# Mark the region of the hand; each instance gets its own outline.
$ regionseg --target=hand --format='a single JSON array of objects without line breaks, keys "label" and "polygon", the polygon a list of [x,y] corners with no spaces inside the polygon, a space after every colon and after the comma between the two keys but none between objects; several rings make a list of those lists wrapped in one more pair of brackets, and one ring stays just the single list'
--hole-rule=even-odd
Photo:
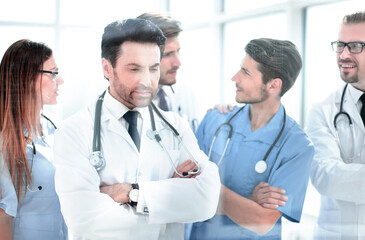
[{"label": "hand", "polygon": [[109,185],[108,185],[100,187],[100,192],[108,195],[116,202],[123,204],[129,203],[129,198],[128,194],[132,187],[131,184],[125,183],[115,183],[117,184]]},{"label": "hand", "polygon": [[[197,170],[197,166],[196,165],[193,161],[189,160],[187,160],[181,164],[176,168],[177,172],[183,175],[183,172],[190,172],[194,170]],[[174,174],[172,178],[194,178],[200,174],[201,173],[192,174],[185,177],[182,177],[175,173],[174,171]]]},{"label": "hand", "polygon": [[218,104],[216,105],[215,105],[213,109],[211,108],[207,110],[209,111],[215,109],[216,109],[221,113],[226,114],[231,111],[233,111],[234,107],[233,105],[229,104]]},{"label": "hand", "polygon": [[274,209],[278,208],[280,206],[284,206],[286,202],[289,198],[283,194],[285,194],[285,190],[280,188],[270,186],[268,183],[260,182],[254,189],[250,196],[249,197],[250,200],[254,201],[260,205],[265,208]]}]

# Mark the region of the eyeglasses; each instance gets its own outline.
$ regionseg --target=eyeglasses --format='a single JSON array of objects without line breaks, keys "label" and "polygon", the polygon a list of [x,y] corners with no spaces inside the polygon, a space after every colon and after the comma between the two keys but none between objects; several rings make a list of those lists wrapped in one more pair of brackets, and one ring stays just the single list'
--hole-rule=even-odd
[{"label": "eyeglasses", "polygon": [[347,43],[339,41],[333,41],[335,42],[331,42],[332,48],[336,53],[342,53],[344,50],[346,46],[347,46],[350,53],[357,54],[361,53],[363,50],[364,45],[365,47],[365,43],[361,42],[349,42]]},{"label": "eyeglasses", "polygon": [[59,72],[57,71],[53,71],[43,70],[39,70],[40,73],[47,73],[52,74],[53,77],[51,78],[55,81],[56,81],[58,77]]}]

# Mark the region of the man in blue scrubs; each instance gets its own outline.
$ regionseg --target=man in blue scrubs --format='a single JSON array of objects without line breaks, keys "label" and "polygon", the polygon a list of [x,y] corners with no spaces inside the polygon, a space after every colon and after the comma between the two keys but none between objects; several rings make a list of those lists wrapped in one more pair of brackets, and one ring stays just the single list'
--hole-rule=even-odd
[{"label": "man in blue scrubs", "polygon": [[[248,43],[245,49],[246,53],[240,69],[232,78],[236,85],[236,102],[246,104],[244,108],[238,107],[228,114],[222,114],[215,110],[209,111],[206,115],[198,129],[197,136],[200,147],[209,156],[210,160],[218,164],[222,183],[220,200],[216,215],[210,220],[193,224],[190,239],[281,239],[281,220],[282,216],[293,222],[299,222],[301,215],[314,152],[313,145],[299,125],[290,117],[286,115],[284,107],[281,103],[281,98],[293,85],[301,69],[302,64],[301,57],[294,44],[288,41],[269,39],[254,39]],[[227,143],[230,128],[226,123],[216,135],[217,129],[230,119],[232,130],[231,140]]]}]

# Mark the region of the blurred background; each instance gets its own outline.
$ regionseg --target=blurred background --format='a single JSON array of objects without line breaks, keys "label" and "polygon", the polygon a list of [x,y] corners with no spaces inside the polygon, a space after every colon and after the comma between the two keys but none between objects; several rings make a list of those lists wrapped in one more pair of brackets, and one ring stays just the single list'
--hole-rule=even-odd
[{"label": "blurred background", "polygon": [[[0,0],[0,54],[1,58],[8,47],[17,40],[25,38],[46,43],[52,48],[62,76],[65,82],[61,87],[57,106],[46,107],[45,111],[50,113],[56,121],[61,121],[93,101],[96,96],[101,93],[108,83],[103,77],[101,66],[100,47],[103,28],[112,21],[136,17],[145,12],[167,12],[182,23],[183,31],[180,35],[182,65],[178,73],[178,81],[191,87],[199,100],[201,119],[208,109],[219,103],[235,103],[235,86],[230,78],[239,70],[246,43],[251,39],[264,37],[290,40],[296,44],[303,58],[303,69],[294,86],[282,99],[288,113],[305,129],[306,115],[312,104],[327,96],[342,84],[330,42],[336,40],[340,22],[344,14],[365,10],[365,1],[361,0],[190,0],[27,0]],[[319,209],[319,197],[313,186],[309,185],[301,223],[295,224],[283,220],[283,239],[310,239]]]}]

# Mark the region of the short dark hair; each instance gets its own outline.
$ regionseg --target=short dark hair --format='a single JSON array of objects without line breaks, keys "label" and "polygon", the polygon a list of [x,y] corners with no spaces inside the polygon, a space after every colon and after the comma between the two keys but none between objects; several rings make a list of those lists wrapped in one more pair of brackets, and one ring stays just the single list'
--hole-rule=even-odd
[{"label": "short dark hair", "polygon": [[101,50],[101,54],[102,58],[109,60],[112,66],[115,67],[117,58],[121,54],[120,51],[121,50],[120,46],[126,41],[136,42],[143,43],[156,43],[160,49],[162,57],[166,40],[161,30],[154,24],[148,20],[138,19],[127,19],[122,21],[116,21],[111,23],[104,28],[104,33],[102,37]]},{"label": "short dark hair", "polygon": [[352,14],[346,15],[345,15],[342,22],[343,24],[360,23],[365,22],[365,12],[357,12]]},{"label": "short dark hair", "polygon": [[172,18],[168,14],[162,13],[145,13],[137,17],[139,19],[143,19],[148,20],[157,25],[162,31],[166,38],[170,38],[177,37],[182,30],[183,29],[179,26],[182,24],[178,21]]},{"label": "short dark hair", "polygon": [[255,60],[258,64],[258,70],[262,73],[263,77],[263,83],[265,84],[271,80],[275,78],[280,78],[282,81],[282,86],[280,96],[283,96],[293,85],[301,69],[302,65],[302,60],[300,55],[296,47],[292,42],[285,40],[280,40],[265,38],[261,38],[252,40],[246,45],[245,50],[247,54]]}]

